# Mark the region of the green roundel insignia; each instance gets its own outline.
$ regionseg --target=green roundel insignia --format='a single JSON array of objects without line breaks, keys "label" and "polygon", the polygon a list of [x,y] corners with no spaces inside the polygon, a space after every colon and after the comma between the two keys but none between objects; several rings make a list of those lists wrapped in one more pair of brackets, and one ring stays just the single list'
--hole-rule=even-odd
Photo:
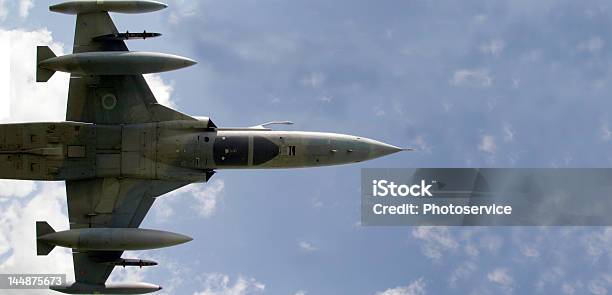
[{"label": "green roundel insignia", "polygon": [[111,110],[115,107],[117,103],[117,99],[116,96],[110,93],[103,95],[101,100],[103,108],[107,110]]}]

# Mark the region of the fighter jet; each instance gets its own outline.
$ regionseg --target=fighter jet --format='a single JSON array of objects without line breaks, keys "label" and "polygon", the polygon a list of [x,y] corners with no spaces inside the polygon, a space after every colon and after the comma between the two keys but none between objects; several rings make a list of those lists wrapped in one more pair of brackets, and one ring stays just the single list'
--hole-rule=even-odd
[{"label": "fighter jet", "polygon": [[169,108],[158,103],[142,75],[172,70],[194,65],[195,61],[180,56],[151,52],[130,52],[124,41],[157,37],[159,33],[143,32],[119,32],[108,13],[146,13],[166,8],[165,4],[153,1],[105,0],[78,0],[50,6],[50,11],[76,15],[76,28],[72,55],[57,56],[47,47],[38,47],[36,76],[37,82],[46,82],[58,71],[71,73],[65,122],[0,124],[0,178],[52,181],[65,181],[70,229],[57,232],[43,220],[36,223],[37,255],[48,255],[56,246],[72,248],[75,282],[50,288],[68,294],[94,293],[99,294],[142,294],[160,290],[160,286],[145,283],[105,284],[115,266],[149,266],[158,264],[153,261],[122,257],[123,251],[152,249],[180,244],[191,240],[189,236],[163,231],[138,228],[157,197],[191,183],[208,181],[216,171],[224,169],[262,169],[311,167],[359,162],[398,152],[404,149],[363,137],[330,133],[270,130],[273,124],[292,124],[287,121],[275,121],[246,128],[220,128],[209,117],[194,117]]}]

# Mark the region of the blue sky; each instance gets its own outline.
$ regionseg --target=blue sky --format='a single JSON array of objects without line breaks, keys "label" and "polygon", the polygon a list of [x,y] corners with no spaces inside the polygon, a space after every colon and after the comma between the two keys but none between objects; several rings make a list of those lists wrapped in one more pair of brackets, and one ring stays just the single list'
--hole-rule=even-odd
[{"label": "blue sky", "polygon": [[[144,221],[143,227],[180,232],[195,237],[193,242],[176,247],[132,254],[159,260],[161,265],[137,274],[130,272],[121,274],[161,285],[178,294],[377,294],[525,294],[605,294],[612,291],[612,231],[608,228],[493,228],[360,227],[360,168],[369,167],[608,167],[611,163],[612,119],[610,115],[610,56],[612,9],[608,1],[386,1],[376,4],[371,1],[168,1],[169,9],[146,15],[112,15],[120,30],[163,32],[162,38],[128,43],[131,49],[172,53],[199,60],[195,67],[160,75],[176,108],[189,114],[209,116],[220,126],[249,126],[273,120],[291,120],[297,123],[288,130],[327,131],[359,135],[420,150],[353,165],[311,169],[284,170],[220,171],[209,184],[193,186],[160,199]],[[36,1],[27,16],[19,16],[19,1],[0,1],[11,12],[0,23],[1,29],[31,31],[47,28],[53,39],[69,51],[74,30],[74,17],[47,12],[48,1]],[[32,195],[27,194],[17,204],[27,205]]]}]

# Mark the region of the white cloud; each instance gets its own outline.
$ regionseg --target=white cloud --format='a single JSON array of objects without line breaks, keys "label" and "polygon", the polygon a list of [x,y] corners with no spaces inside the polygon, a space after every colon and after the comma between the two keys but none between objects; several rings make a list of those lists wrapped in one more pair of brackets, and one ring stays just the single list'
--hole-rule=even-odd
[{"label": "white cloud", "polygon": [[265,290],[265,286],[263,283],[259,282],[253,278],[246,278],[239,276],[237,280],[232,283],[228,275],[217,273],[211,273],[203,275],[203,290],[198,292],[194,292],[193,295],[243,295],[248,294],[261,293]]},{"label": "white cloud", "polygon": [[224,195],[225,188],[225,184],[224,180],[219,178],[206,183],[196,183],[188,185],[157,199],[154,209],[157,221],[162,223],[174,214],[173,205],[177,203],[181,199],[185,197],[192,198],[195,202],[193,208],[197,211],[200,216],[207,218],[213,216]]},{"label": "white cloud", "polygon": [[465,280],[466,280],[477,270],[477,266],[474,262],[468,261],[466,261],[452,271],[449,277],[449,284],[452,286],[456,286],[458,281]]},{"label": "white cloud", "polygon": [[498,56],[504,49],[506,45],[504,41],[500,39],[492,39],[485,43],[480,46],[480,51],[485,54],[490,54],[496,56]]},{"label": "white cloud", "polygon": [[513,142],[515,138],[515,132],[511,126],[509,125],[505,125],[503,129],[504,135],[504,141],[507,142]]},{"label": "white cloud", "polygon": [[178,25],[183,19],[194,16],[199,8],[200,1],[176,0],[175,0],[173,4],[169,6],[172,10],[169,17],[168,22],[173,25]]},{"label": "white cloud", "polygon": [[588,52],[593,54],[598,52],[602,50],[605,45],[605,43],[603,39],[597,36],[593,37],[588,40],[582,42],[578,45],[578,49],[584,51],[588,51]]},{"label": "white cloud", "polygon": [[508,287],[514,284],[514,280],[513,278],[509,273],[508,269],[504,268],[498,268],[487,274],[487,279],[492,282],[500,285],[506,287]]},{"label": "white cloud", "polygon": [[[159,282],[163,289],[155,294],[164,295],[178,294],[180,288],[186,282],[184,281],[192,282],[194,278],[193,275],[194,271],[189,264],[179,263],[170,259],[166,259],[163,257],[155,256],[151,258],[159,263],[159,266],[167,270],[168,274],[165,276],[166,278],[163,282]],[[203,276],[197,276],[198,279],[201,280]]]},{"label": "white cloud", "polygon": [[537,258],[541,255],[540,254],[539,250],[535,247],[528,245],[521,245],[520,248],[521,253],[526,257],[533,258]]},{"label": "white cloud", "polygon": [[[28,197],[8,200],[0,203],[0,250],[0,273],[52,273],[67,274],[67,279],[71,281],[74,277],[71,254],[69,249],[58,247],[46,256],[36,256],[36,238],[35,225],[36,221],[46,221],[56,230],[64,230],[69,228],[66,212],[64,183],[58,182],[51,182],[37,186]],[[39,290],[29,294],[49,294],[43,290]],[[2,197],[11,197],[2,190]],[[7,293],[8,294],[20,294],[23,292]]]},{"label": "white cloud", "polygon": [[374,110],[375,114],[377,117],[381,117],[386,115],[386,112],[382,109],[379,107],[375,107]]},{"label": "white cloud", "polygon": [[478,149],[484,152],[491,154],[495,154],[496,148],[497,148],[494,137],[490,135],[486,135],[482,136],[480,144],[478,145]]},{"label": "white cloud", "polygon": [[271,104],[277,104],[281,103],[281,99],[279,97],[275,96],[271,96],[270,101]]},{"label": "white cloud", "polygon": [[176,106],[175,103],[171,98],[172,93],[174,89],[173,81],[168,83],[164,81],[159,74],[147,74],[143,75],[148,84],[155,96],[155,97],[160,104],[173,108]]},{"label": "white cloud", "polygon": [[422,152],[432,153],[432,147],[430,146],[422,135],[418,135],[413,141],[412,143],[415,147],[417,151]]},{"label": "white cloud", "polygon": [[478,14],[473,17],[473,21],[476,23],[483,23],[487,21],[489,16],[481,14]]},{"label": "white cloud", "polygon": [[588,285],[587,286],[588,291],[592,294],[599,295],[604,295],[608,294],[608,290],[606,287],[604,282],[600,280],[596,279],[589,281]]},{"label": "white cloud", "polygon": [[2,105],[10,104],[10,110],[7,117],[1,118],[0,122],[50,121],[64,121],[68,89],[69,74],[57,73],[46,83],[35,83],[36,61],[36,45],[47,45],[58,55],[63,54],[64,50],[62,44],[53,41],[51,32],[45,29],[32,31],[16,30],[5,30],[0,28],[0,39],[4,46],[10,47],[10,70],[0,69],[0,74],[9,72],[9,78],[0,76],[2,80],[6,79],[10,81],[10,89],[9,102],[1,102]]},{"label": "white cloud", "polygon": [[305,241],[302,241],[298,242],[298,248],[303,251],[306,252],[313,252],[317,250],[317,249],[312,243]]},{"label": "white cloud", "polygon": [[392,102],[392,108],[393,110],[397,115],[404,116],[406,112],[405,110],[404,103],[399,99],[393,99]]},{"label": "white cloud", "polygon": [[602,257],[606,257],[612,254],[612,228],[607,227],[599,231],[594,231],[585,235],[582,239],[582,243],[585,248],[587,254],[589,254],[592,258],[596,260]]},{"label": "white cloud", "polygon": [[468,243],[464,248],[466,254],[470,256],[475,257],[479,255],[480,253],[480,252],[477,246],[471,243]]},{"label": "white cloud", "polygon": [[18,180],[12,180],[0,179],[0,200],[4,198],[11,198],[15,197],[22,198],[27,196],[33,192],[37,187],[37,183],[32,181]]},{"label": "white cloud", "polygon": [[333,97],[328,95],[324,95],[316,99],[319,101],[320,101],[324,103],[330,103],[333,99]]},{"label": "white cloud", "polygon": [[307,292],[304,290],[300,290],[298,291],[293,295],[307,295]]},{"label": "white cloud", "polygon": [[502,246],[503,244],[503,240],[501,237],[494,235],[485,235],[479,238],[479,244],[481,249],[485,249],[486,250],[490,253],[492,254],[496,254]]},{"label": "white cloud", "polygon": [[424,255],[435,260],[441,259],[443,252],[456,249],[459,245],[457,241],[451,236],[448,228],[436,226],[435,227],[425,226],[418,226],[412,230],[412,236],[425,242],[421,247]]},{"label": "white cloud", "polygon": [[33,0],[20,0],[19,7],[19,16],[22,18],[26,18],[29,14],[30,9],[34,6],[34,4]]},{"label": "white cloud", "polygon": [[476,69],[472,70],[466,69],[462,69],[454,72],[453,76],[450,81],[452,85],[458,86],[479,87],[488,87],[492,85],[492,79],[486,69]]},{"label": "white cloud", "polygon": [[538,290],[546,290],[552,286],[558,286],[560,279],[564,277],[564,272],[562,268],[555,266],[553,266],[548,268],[543,271],[539,272],[537,280],[535,285]]},{"label": "white cloud", "polygon": [[218,202],[223,195],[225,185],[223,180],[217,179],[207,185],[202,189],[192,191],[192,193],[197,202],[197,208],[200,215],[205,217],[209,217],[213,215],[217,207]]},{"label": "white cloud", "polygon": [[376,295],[422,295],[426,294],[426,285],[422,278],[420,278],[407,286],[403,286],[385,290],[381,292],[377,292]]},{"label": "white cloud", "polygon": [[576,287],[571,284],[566,282],[567,283],[563,283],[562,288],[562,293],[567,295],[571,295],[576,294]]},{"label": "white cloud", "polygon": [[325,74],[318,72],[311,72],[306,76],[301,79],[301,81],[302,85],[307,86],[314,88],[318,88],[325,82],[326,78]]}]

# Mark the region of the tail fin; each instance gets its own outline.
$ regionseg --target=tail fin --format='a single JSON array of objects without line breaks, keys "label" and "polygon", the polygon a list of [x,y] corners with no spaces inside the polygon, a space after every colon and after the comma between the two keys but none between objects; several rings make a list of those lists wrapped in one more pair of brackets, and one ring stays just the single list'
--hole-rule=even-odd
[{"label": "tail fin", "polygon": [[39,240],[40,237],[50,233],[54,233],[55,231],[47,222],[43,221],[37,221],[36,224],[37,249],[37,255],[42,256],[48,255],[53,249],[54,249],[55,245],[51,245],[42,241]]},{"label": "tail fin", "polygon": [[42,68],[38,65],[43,61],[52,58],[56,56],[48,46],[37,46],[37,58],[36,81],[39,82],[46,82],[54,75],[55,71]]}]

